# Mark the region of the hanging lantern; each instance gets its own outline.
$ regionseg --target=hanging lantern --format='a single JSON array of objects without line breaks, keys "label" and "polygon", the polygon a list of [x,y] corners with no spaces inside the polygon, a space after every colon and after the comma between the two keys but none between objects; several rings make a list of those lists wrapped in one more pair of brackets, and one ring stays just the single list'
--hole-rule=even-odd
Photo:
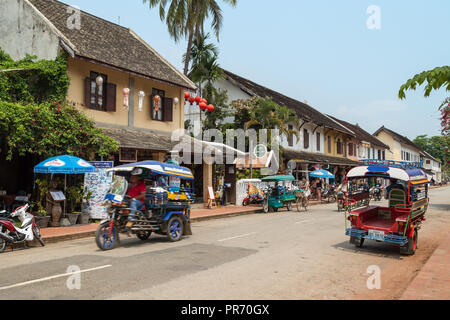
[{"label": "hanging lantern", "polygon": [[128,109],[129,107],[129,97],[130,89],[128,88],[124,88],[123,91],[123,105],[125,109]]},{"label": "hanging lantern", "polygon": [[195,98],[195,102],[198,104],[201,102],[202,98],[200,96],[196,96]]},{"label": "hanging lantern", "polygon": [[159,95],[155,95],[153,99],[154,99],[155,107],[155,111],[158,112],[159,110],[159,103],[161,99]]},{"label": "hanging lantern", "polygon": [[207,106],[208,111],[214,111],[215,107],[211,104]]},{"label": "hanging lantern", "polygon": [[184,94],[185,100],[188,100],[190,96],[190,93],[189,92],[185,92]]},{"label": "hanging lantern", "polygon": [[192,96],[188,98],[188,101],[190,102],[191,106],[195,101],[194,96],[193,98]]},{"label": "hanging lantern", "polygon": [[199,106],[201,110],[203,110],[207,109],[207,104],[203,102],[200,102]]},{"label": "hanging lantern", "polygon": [[176,96],[173,100],[174,104],[177,106],[179,103],[179,98],[177,97]]},{"label": "hanging lantern", "polygon": [[138,94],[138,110],[140,113],[143,109],[143,99],[145,96],[145,92],[143,91],[139,91]]}]

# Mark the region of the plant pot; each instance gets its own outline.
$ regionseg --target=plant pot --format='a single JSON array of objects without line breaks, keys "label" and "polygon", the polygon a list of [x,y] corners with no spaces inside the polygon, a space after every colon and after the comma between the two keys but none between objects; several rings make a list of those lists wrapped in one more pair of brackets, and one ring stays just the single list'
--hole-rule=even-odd
[{"label": "plant pot", "polygon": [[90,217],[90,213],[83,212],[79,214],[78,222],[76,223],[81,224],[88,224],[89,222]]},{"label": "plant pot", "polygon": [[49,216],[35,216],[35,220],[37,225],[41,228],[47,228],[51,217]]},{"label": "plant pot", "polygon": [[79,214],[75,213],[69,213],[65,215],[68,217],[66,218],[68,218],[71,225],[72,225],[76,224]]}]

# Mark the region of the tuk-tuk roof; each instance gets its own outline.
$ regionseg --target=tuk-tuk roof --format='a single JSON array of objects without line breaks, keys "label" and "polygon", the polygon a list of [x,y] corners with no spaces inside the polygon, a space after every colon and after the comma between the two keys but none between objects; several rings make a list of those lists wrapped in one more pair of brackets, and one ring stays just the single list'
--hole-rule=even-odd
[{"label": "tuk-tuk roof", "polygon": [[169,176],[173,176],[178,177],[182,179],[193,180],[194,177],[190,169],[173,164],[168,163],[164,163],[157,161],[143,161],[141,162],[127,164],[115,167],[107,170],[109,173],[110,171],[117,172],[130,172],[137,168],[142,168],[150,170],[154,173]]},{"label": "tuk-tuk roof", "polygon": [[359,166],[352,169],[348,172],[347,176],[348,178],[365,177],[371,176],[372,177],[376,177],[391,178],[416,183],[428,183],[427,174],[422,170],[418,164],[379,160],[381,161],[375,162],[374,161],[368,162],[363,162],[364,165]]},{"label": "tuk-tuk roof", "polygon": [[276,175],[274,176],[268,176],[261,179],[261,181],[295,181],[295,177],[292,175]]}]

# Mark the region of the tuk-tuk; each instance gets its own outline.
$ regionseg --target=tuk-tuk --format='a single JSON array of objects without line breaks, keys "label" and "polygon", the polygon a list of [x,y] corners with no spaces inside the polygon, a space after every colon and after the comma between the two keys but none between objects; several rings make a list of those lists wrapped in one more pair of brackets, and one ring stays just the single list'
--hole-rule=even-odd
[{"label": "tuk-tuk", "polygon": [[[413,255],[417,247],[418,231],[422,223],[429,204],[428,191],[429,182],[426,174],[421,168],[420,163],[411,163],[381,160],[366,160],[361,162],[361,165],[350,170],[345,179],[347,190],[345,199],[346,235],[351,237],[349,242],[361,248],[365,239],[375,240],[381,242],[387,242],[399,245],[401,254]],[[368,179],[383,178],[390,181],[390,185],[386,189],[386,195],[389,202],[387,207],[369,205],[369,196]],[[347,220],[350,221],[350,228],[347,227]]]},{"label": "tuk-tuk", "polygon": [[292,204],[296,201],[296,197],[295,192],[292,185],[292,182],[295,181],[295,177],[291,175],[278,175],[272,176],[265,177],[261,179],[262,182],[266,182],[268,186],[265,193],[263,204],[263,211],[267,213],[271,211],[277,212],[279,208],[286,206],[288,211],[292,211]]},{"label": "tuk-tuk", "polygon": [[[101,250],[109,250],[115,248],[119,243],[119,233],[135,234],[140,240],[147,240],[153,232],[166,236],[171,241],[180,241],[183,235],[191,235],[190,216],[190,205],[194,200],[194,177],[189,169],[170,163],[163,163],[156,161],[145,161],[141,162],[123,165],[107,170],[114,173],[114,178],[109,192],[106,196],[104,205],[107,209],[109,218],[101,222],[96,234],[96,243]],[[129,177],[137,172],[146,185],[144,205],[141,210],[137,210],[132,219],[128,217],[131,211],[130,204],[131,197],[127,195]]]}]

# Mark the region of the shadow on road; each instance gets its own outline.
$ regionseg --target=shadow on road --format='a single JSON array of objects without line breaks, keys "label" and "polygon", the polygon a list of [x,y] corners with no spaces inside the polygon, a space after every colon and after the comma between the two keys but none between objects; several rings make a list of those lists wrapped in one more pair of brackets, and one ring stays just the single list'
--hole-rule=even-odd
[{"label": "shadow on road", "polygon": [[429,206],[438,210],[446,211],[450,211],[450,204],[438,204],[430,203],[430,205]]},{"label": "shadow on road", "polygon": [[383,257],[398,260],[402,260],[404,256],[399,253],[399,247],[395,245],[392,245],[388,243],[379,243],[375,241],[366,239],[363,246],[360,248],[354,245],[349,243],[349,241],[342,242],[331,246],[336,249],[342,250],[348,252],[367,255],[372,256]]}]

